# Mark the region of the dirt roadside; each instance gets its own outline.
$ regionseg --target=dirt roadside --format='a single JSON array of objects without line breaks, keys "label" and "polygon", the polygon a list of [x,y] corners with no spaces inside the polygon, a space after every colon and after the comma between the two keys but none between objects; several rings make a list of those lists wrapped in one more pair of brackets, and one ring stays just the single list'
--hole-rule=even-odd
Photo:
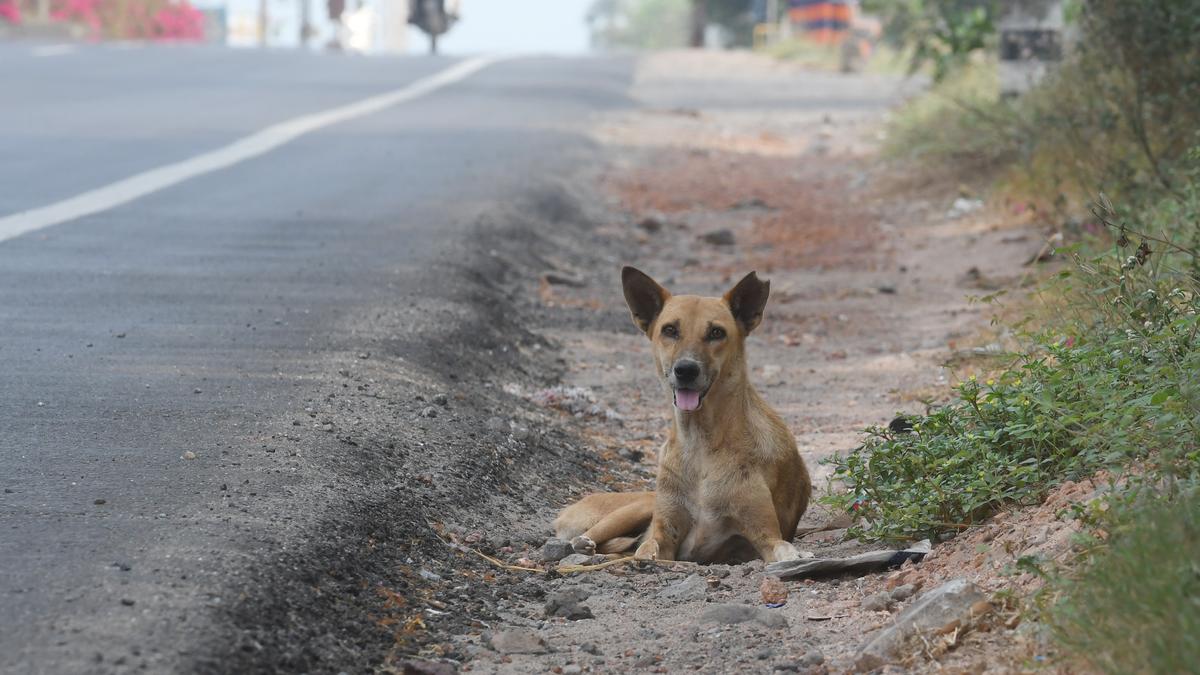
[{"label": "dirt roadside", "polygon": [[[582,122],[596,143],[580,173],[537,185],[507,208],[481,213],[478,232],[431,272],[397,280],[399,302],[359,312],[327,373],[313,376],[313,395],[295,415],[297,445],[310,436],[336,440],[341,452],[323,457],[327,517],[301,547],[265,540],[275,563],[240,580],[222,611],[231,635],[192,661],[197,672],[770,672],[841,672],[853,668],[858,647],[917,599],[862,606],[873,595],[910,584],[917,595],[951,578],[967,577],[987,593],[1031,582],[1008,574],[1018,556],[1036,547],[1051,555],[1064,548],[1069,528],[1050,506],[1021,512],[939,546],[925,562],[903,572],[788,584],[788,602],[775,610],[762,608],[763,565],[615,567],[563,576],[539,554],[557,510],[587,491],[640,489],[652,483],[656,451],[667,430],[668,400],[648,369],[649,351],[627,316],[617,279],[621,264],[634,263],[677,291],[719,294],[750,268],[773,281],[766,319],[748,346],[754,381],[791,426],[821,492],[829,471],[819,460],[858,444],[860,430],[947,394],[947,358],[988,344],[988,311],[966,298],[1021,283],[1043,239],[1037,229],[969,204],[949,214],[956,195],[885,168],[875,157],[881,118],[909,85],[890,79],[807,72],[747,54],[661,54],[641,60],[632,96],[638,106]],[[905,653],[900,670],[1017,671],[1043,647],[999,610],[992,621]],[[830,529],[797,539],[798,546],[826,557],[870,548]],[[738,624],[727,605],[748,605],[772,617]],[[833,516],[813,504],[801,527],[827,525]]]},{"label": "dirt roadside", "polygon": [[[625,259],[679,292],[718,295],[751,268],[773,282],[767,317],[748,347],[755,383],[795,432],[819,492],[828,489],[825,458],[858,445],[861,428],[890,421],[898,411],[922,412],[926,401],[944,399],[955,373],[943,365],[1004,340],[987,326],[993,310],[969,298],[1020,286],[1034,275],[1026,265],[1045,243],[1044,231],[1013,214],[993,212],[946,189],[887,167],[876,157],[882,118],[908,85],[897,81],[812,74],[747,54],[663,54],[642,60],[634,93],[642,109],[609,117],[594,133],[612,152],[604,183],[615,216],[598,229],[609,251],[630,248]],[[458,639],[472,658],[463,669],[484,672],[597,672],[698,670],[704,672],[841,672],[858,669],[857,650],[925,591],[953,578],[966,578],[995,600],[987,618],[907,649],[884,671],[1018,672],[1036,665],[1049,649],[999,601],[1008,591],[1027,592],[1036,582],[1015,569],[1016,560],[1032,551],[1051,557],[1065,553],[1073,526],[1058,517],[1061,504],[1088,491],[1088,486],[1067,485],[1043,507],[1007,513],[982,529],[938,546],[924,563],[900,572],[790,584],[788,604],[771,611],[786,620],[786,628],[708,619],[713,606],[729,603],[761,606],[762,562],[739,566],[612,567],[542,583],[552,603],[579,601],[594,618],[568,620],[543,607],[543,598],[501,613],[505,625]],[[574,269],[570,278],[542,278],[539,300],[550,313],[597,312],[597,322],[555,321],[545,334],[564,350],[563,386],[549,402],[571,410],[602,467],[599,483],[573,485],[573,495],[596,489],[627,490],[651,486],[656,450],[666,436],[668,399],[652,375],[648,345],[627,320],[613,263],[602,269]],[[880,547],[845,540],[845,530],[833,529],[798,538],[797,545],[823,558]],[[827,526],[835,517],[814,504],[800,527]],[[509,553],[506,560],[526,565],[538,554],[534,547]],[[870,599],[910,584],[883,604]]]}]

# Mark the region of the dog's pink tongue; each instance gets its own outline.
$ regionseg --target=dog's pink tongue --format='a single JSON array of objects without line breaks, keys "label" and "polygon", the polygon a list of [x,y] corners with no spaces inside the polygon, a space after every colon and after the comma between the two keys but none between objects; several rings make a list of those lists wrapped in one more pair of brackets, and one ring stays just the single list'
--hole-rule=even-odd
[{"label": "dog's pink tongue", "polygon": [[685,411],[693,411],[699,408],[700,400],[700,391],[680,389],[675,391],[675,399],[678,409]]}]

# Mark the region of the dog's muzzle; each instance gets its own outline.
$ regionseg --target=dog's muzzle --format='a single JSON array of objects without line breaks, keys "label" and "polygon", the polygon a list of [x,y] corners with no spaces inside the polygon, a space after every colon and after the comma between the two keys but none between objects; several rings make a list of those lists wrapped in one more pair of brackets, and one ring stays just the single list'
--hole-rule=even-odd
[{"label": "dog's muzzle", "polygon": [[707,383],[703,382],[703,369],[700,363],[692,359],[684,358],[675,362],[667,379],[673,390],[675,406],[681,411],[688,412],[698,410],[702,404],[704,396],[707,392]]}]

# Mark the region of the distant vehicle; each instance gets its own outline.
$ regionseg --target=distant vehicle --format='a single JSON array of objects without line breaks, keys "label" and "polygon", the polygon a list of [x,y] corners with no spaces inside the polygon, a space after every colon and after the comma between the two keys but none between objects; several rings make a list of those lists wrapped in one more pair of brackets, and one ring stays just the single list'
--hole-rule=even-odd
[{"label": "distant vehicle", "polygon": [[447,31],[459,17],[459,2],[455,0],[409,0],[409,23],[414,24],[430,37],[430,54],[437,54],[439,37]]}]

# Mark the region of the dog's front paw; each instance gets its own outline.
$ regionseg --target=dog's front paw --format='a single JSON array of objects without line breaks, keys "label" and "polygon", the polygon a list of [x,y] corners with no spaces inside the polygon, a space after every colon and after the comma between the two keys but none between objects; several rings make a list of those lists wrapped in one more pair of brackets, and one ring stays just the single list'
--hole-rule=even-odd
[{"label": "dog's front paw", "polygon": [[659,545],[657,541],[652,539],[648,539],[639,546],[634,555],[635,559],[640,560],[657,560],[659,553]]},{"label": "dog's front paw", "polygon": [[576,553],[587,555],[594,555],[596,551],[596,543],[591,539],[584,535],[579,535],[571,540],[571,546]]},{"label": "dog's front paw", "polygon": [[791,542],[781,541],[774,545],[771,556],[773,559],[765,562],[790,561],[804,559],[813,558],[814,554],[808,551],[800,552]]}]

